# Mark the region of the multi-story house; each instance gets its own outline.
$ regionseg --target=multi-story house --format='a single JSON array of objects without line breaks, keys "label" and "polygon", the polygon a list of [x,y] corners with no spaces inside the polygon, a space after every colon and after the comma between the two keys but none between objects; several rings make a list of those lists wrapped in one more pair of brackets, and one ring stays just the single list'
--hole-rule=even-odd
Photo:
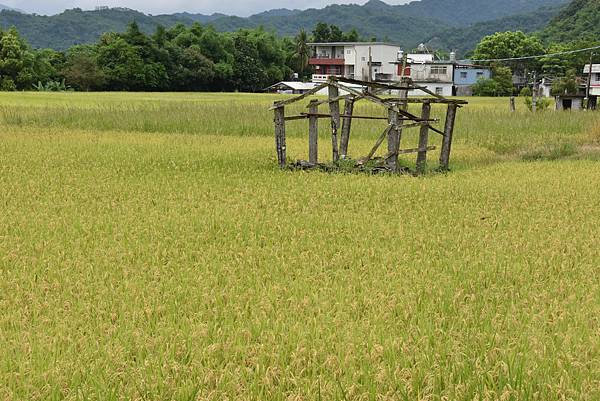
[{"label": "multi-story house", "polygon": [[[338,42],[336,43],[308,43],[312,51],[309,63],[314,69],[313,82],[324,82],[330,76],[341,76],[360,80],[387,81],[397,80],[397,68],[392,62],[396,61],[401,47],[389,43],[377,42]],[[371,57],[371,63],[369,67],[369,57]]]},{"label": "multi-story house", "polygon": [[[400,81],[402,77],[409,77],[418,85],[425,87],[431,92],[444,96],[462,95],[466,96],[471,94],[471,86],[476,83],[479,78],[490,78],[490,68],[474,65],[467,62],[457,62],[452,52],[449,60],[435,60],[434,55],[426,50],[424,45],[419,46],[419,52],[406,55],[406,61],[399,46],[393,44],[380,42],[338,42],[336,43],[309,43],[312,53],[308,63],[316,70],[312,77],[312,82],[324,82],[331,76],[338,76],[366,81]],[[427,95],[421,91],[412,91],[411,95]],[[403,64],[406,68],[402,71]]]},{"label": "multi-story house", "polygon": [[[590,95],[595,97],[600,96],[600,64],[592,64],[590,86]],[[586,64],[583,69],[583,74],[587,77],[590,71],[590,65]]]},{"label": "multi-story house", "polygon": [[478,80],[491,78],[491,71],[489,67],[477,65],[473,64],[466,60],[456,62],[454,69],[454,95],[459,96],[470,96],[473,94],[472,87]]}]

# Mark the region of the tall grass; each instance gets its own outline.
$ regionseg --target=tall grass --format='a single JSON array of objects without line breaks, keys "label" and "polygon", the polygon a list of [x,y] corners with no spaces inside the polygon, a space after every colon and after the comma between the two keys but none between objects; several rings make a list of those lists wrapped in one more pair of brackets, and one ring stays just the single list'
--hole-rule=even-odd
[{"label": "tall grass", "polygon": [[[265,111],[272,96],[243,96],[243,105],[234,105],[231,95],[125,94],[67,94],[56,97],[2,94],[0,144],[0,400],[596,400],[600,398],[600,286],[597,278],[600,266],[598,161],[574,158],[525,161],[514,151],[534,144],[571,143],[593,147],[597,117],[594,113],[528,115],[503,113],[501,100],[476,99],[460,112],[451,173],[417,178],[279,171],[275,166],[270,114]],[[370,147],[379,128],[357,123],[353,145],[359,152]],[[292,157],[305,155],[304,125],[290,127],[289,151]]]}]

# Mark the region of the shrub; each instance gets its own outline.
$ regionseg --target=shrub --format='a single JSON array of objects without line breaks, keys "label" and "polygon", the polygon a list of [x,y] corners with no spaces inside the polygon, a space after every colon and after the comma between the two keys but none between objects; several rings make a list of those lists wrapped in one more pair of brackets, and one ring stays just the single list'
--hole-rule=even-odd
[{"label": "shrub", "polygon": [[0,90],[3,91],[15,91],[16,89],[16,85],[14,81],[10,78],[8,77],[4,77],[1,82],[0,85]]},{"label": "shrub", "polygon": [[522,88],[519,94],[520,97],[531,97],[532,95],[532,89],[527,86]]},{"label": "shrub", "polygon": [[[536,110],[538,111],[542,111],[548,109],[551,103],[551,99],[549,98],[544,97],[540,97],[538,98],[537,99],[536,106]],[[526,97],[525,96],[524,101],[528,109],[531,111],[533,110],[533,102],[532,97]]]}]

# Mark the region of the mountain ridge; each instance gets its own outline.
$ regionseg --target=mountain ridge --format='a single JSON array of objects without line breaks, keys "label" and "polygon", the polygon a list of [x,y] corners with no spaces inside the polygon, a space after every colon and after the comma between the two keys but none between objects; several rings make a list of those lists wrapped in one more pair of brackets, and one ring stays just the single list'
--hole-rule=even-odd
[{"label": "mountain ridge", "polygon": [[[391,5],[379,0],[371,0],[363,5],[351,4],[333,4],[320,9],[310,8],[305,10],[273,9],[246,17],[237,17],[216,13],[209,15],[183,12],[174,14],[150,15],[138,11],[121,8],[89,11],[74,8],[52,16],[25,14],[9,10],[0,11],[0,27],[6,29],[14,25],[34,47],[64,50],[74,45],[96,42],[102,33],[110,31],[123,32],[131,21],[136,21],[143,32],[151,33],[160,25],[168,27],[178,24],[190,25],[195,22],[212,25],[217,31],[233,31],[244,28],[262,27],[283,36],[294,36],[301,28],[309,31],[319,22],[336,25],[346,31],[356,29],[362,38],[392,41],[408,49],[446,32],[458,33],[452,28],[465,28],[499,15],[503,18],[520,14],[539,5],[556,6],[565,4],[568,0],[504,0],[501,5],[495,0],[478,0],[479,8],[472,7],[472,0],[421,0],[402,5]],[[512,27],[516,24],[503,24]],[[504,26],[500,23],[494,26]]]}]

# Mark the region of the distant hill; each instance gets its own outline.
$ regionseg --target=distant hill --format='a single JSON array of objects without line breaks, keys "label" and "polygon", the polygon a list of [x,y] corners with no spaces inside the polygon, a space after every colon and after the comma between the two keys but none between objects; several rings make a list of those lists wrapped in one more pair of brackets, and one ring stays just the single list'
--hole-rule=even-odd
[{"label": "distant hill", "polygon": [[457,52],[460,57],[464,56],[468,51],[473,50],[483,37],[489,35],[499,32],[519,30],[528,33],[536,32],[544,29],[551,20],[558,15],[563,7],[545,7],[533,12],[504,17],[496,20],[477,23],[467,27],[455,27],[443,30],[430,37],[426,42],[429,47],[453,50]]},{"label": "distant hill", "polygon": [[184,13],[150,16],[134,10],[119,8],[91,11],[74,9],[52,16],[25,14],[9,10],[0,11],[0,28],[15,26],[34,47],[41,48],[47,47],[62,50],[77,44],[93,43],[105,32],[112,31],[123,32],[131,21],[136,21],[143,32],[151,33],[160,25],[167,27],[180,23],[189,25],[195,22],[213,25],[218,31],[232,31],[242,28],[263,27],[285,36],[294,36],[301,28],[310,31],[319,22],[337,25],[344,30],[356,29],[362,37],[395,42],[407,48],[415,47],[418,43],[428,40],[445,48],[468,49],[484,35],[498,30],[515,29],[527,30],[536,29],[546,20],[548,11],[541,11],[537,15],[531,12],[543,6],[554,6],[564,4],[567,0],[430,0],[414,1],[408,4],[392,6],[379,0],[371,0],[363,5],[331,5],[321,9],[296,10],[278,9],[263,12],[246,18],[216,14],[211,15]]},{"label": "distant hill", "polygon": [[103,33],[110,31],[124,31],[131,21],[136,21],[144,32],[149,33],[153,32],[158,25],[172,26],[180,22],[188,25],[192,23],[191,19],[169,15],[159,16],[150,16],[137,11],[125,9],[111,9],[95,11],[83,11],[79,9],[72,9],[53,16],[34,15],[4,10],[0,12],[0,27],[6,29],[14,25],[31,45],[37,48],[53,48],[59,50],[63,50],[75,45],[96,42]]},{"label": "distant hill", "polygon": [[22,10],[18,9],[4,5],[5,4],[0,4],[0,10],[5,10],[14,11],[22,13],[26,13]]},{"label": "distant hill", "polygon": [[600,0],[573,0],[570,4],[561,11],[548,25],[540,34],[545,41],[561,42],[582,39],[587,39],[598,40],[600,37]]},{"label": "distant hill", "polygon": [[423,0],[419,1],[414,1],[405,5],[395,6],[401,9],[407,14],[422,17],[428,16],[454,26],[467,26],[479,22],[501,19],[501,18],[518,14],[530,13],[538,10],[543,7],[554,6],[559,6],[567,4],[570,0],[456,0]]}]

